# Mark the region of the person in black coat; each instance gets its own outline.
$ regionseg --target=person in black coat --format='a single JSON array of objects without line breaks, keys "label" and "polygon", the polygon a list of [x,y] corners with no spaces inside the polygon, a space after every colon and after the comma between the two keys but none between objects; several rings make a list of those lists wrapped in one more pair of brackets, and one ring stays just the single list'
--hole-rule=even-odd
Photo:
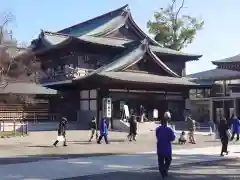
[{"label": "person in black coat", "polygon": [[89,141],[90,142],[91,142],[94,136],[95,135],[96,135],[96,139],[98,139],[97,126],[97,122],[96,117],[93,117],[91,123],[90,122],[91,135]]},{"label": "person in black coat", "polygon": [[[67,123],[67,119],[66,117],[62,117],[58,127],[58,137],[62,136],[64,138],[63,142],[63,146],[67,146],[66,139],[66,133]],[[56,147],[59,142],[58,138],[54,143],[53,145]]]},{"label": "person in black coat", "polygon": [[131,110],[131,114],[129,118],[129,131],[128,140],[131,141],[133,140],[136,141],[137,129],[137,121],[136,116],[133,110]]},{"label": "person in black coat", "polygon": [[222,118],[219,123],[218,129],[219,133],[219,136],[221,140],[222,145],[221,154],[219,155],[224,156],[223,152],[224,153],[228,154],[228,140],[229,142],[228,131],[229,127],[227,122],[225,118]]}]

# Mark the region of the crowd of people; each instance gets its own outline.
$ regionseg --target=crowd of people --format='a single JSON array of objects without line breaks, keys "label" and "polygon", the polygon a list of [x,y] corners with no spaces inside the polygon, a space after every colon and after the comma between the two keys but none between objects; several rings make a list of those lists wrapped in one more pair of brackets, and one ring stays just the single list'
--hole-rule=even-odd
[{"label": "crowd of people", "polygon": [[[171,119],[171,113],[166,110],[159,126],[156,130],[157,147],[157,151],[159,171],[162,177],[163,178],[167,177],[169,168],[171,164],[172,158],[172,142],[175,141],[176,137],[172,128],[168,126],[168,123]],[[222,144],[222,147],[220,155],[224,157],[224,154],[228,154],[228,144],[229,140],[234,140],[235,136],[237,141],[239,140],[240,128],[240,120],[233,114],[231,118],[228,122],[226,118],[222,118],[217,124],[218,130],[218,134]],[[108,122],[105,117],[100,121],[98,129],[96,117],[93,117],[90,124],[91,133],[89,141],[90,143],[95,136],[97,143],[100,144],[103,137],[106,144],[110,143],[108,142]],[[67,146],[66,135],[67,117],[62,117],[60,123],[59,123],[57,140],[53,144],[55,147],[61,141],[63,141],[63,146]],[[129,124],[129,129],[128,140],[131,141],[133,140],[136,141],[137,129],[137,117],[132,109],[128,120]],[[186,119],[187,123],[187,127],[189,140],[189,143],[196,144],[196,139],[195,141],[194,133],[198,125],[196,121],[192,119],[190,115]],[[183,131],[180,135],[178,140],[179,144],[185,144],[187,141],[187,134]],[[97,133],[99,128],[99,134]]]}]

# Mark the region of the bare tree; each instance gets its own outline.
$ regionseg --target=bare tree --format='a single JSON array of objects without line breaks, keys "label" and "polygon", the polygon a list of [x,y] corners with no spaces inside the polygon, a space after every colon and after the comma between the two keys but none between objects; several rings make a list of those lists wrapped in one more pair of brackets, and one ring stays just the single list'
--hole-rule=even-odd
[{"label": "bare tree", "polygon": [[15,17],[13,13],[9,11],[7,11],[2,13],[1,12],[0,19],[0,44],[3,44],[4,42],[4,30],[5,30],[7,25],[15,20]]}]

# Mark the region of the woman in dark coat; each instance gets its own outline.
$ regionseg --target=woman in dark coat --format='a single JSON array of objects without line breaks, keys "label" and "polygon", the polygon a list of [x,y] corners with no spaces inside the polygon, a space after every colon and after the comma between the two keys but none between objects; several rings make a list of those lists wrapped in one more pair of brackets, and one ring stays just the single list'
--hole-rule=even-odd
[{"label": "woman in dark coat", "polygon": [[128,137],[129,141],[133,141],[132,140],[136,141],[137,129],[137,121],[136,116],[133,110],[131,110],[131,114],[129,118],[129,125],[130,125],[129,129],[129,133]]},{"label": "woman in dark coat", "polygon": [[219,136],[221,140],[222,146],[221,154],[219,155],[224,156],[223,152],[224,153],[228,154],[228,140],[229,142],[228,131],[229,127],[227,122],[225,118],[222,118],[219,123],[218,132],[219,130]]},{"label": "woman in dark coat", "polygon": [[[67,118],[66,117],[62,117],[60,123],[59,122],[58,132],[58,136],[63,136],[64,140],[63,141],[63,146],[67,146],[66,139],[66,134],[67,122]],[[56,146],[59,142],[59,140],[56,140],[53,145]]]}]

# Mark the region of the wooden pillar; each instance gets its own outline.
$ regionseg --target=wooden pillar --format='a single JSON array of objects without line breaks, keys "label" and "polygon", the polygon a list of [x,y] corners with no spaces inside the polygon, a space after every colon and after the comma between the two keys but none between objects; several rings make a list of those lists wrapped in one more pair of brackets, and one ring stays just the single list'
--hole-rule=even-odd
[{"label": "wooden pillar", "polygon": [[234,98],[233,101],[234,115],[238,116],[238,111],[237,102],[237,98]]},{"label": "wooden pillar", "polygon": [[210,115],[209,119],[210,117],[210,122],[213,122],[214,116],[214,109],[212,108],[214,108],[213,104],[213,100],[211,97],[209,100],[209,117]]}]

